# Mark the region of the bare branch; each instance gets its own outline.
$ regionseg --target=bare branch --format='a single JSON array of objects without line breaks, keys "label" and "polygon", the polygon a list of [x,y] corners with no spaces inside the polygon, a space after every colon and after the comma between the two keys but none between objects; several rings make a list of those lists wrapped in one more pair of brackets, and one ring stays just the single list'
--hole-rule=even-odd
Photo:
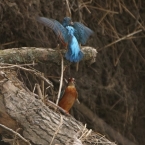
[{"label": "bare branch", "polygon": [[141,28],[140,30],[133,32],[115,41],[107,45],[102,48],[99,49],[99,51],[103,49],[111,46],[112,45],[117,43],[130,37],[138,33],[142,32]]},{"label": "bare branch", "polygon": [[63,73],[64,69],[63,64],[63,58],[61,53],[60,52],[61,58],[61,74],[60,83],[58,95],[56,103],[57,106],[60,98],[60,97],[62,85],[63,79]]}]

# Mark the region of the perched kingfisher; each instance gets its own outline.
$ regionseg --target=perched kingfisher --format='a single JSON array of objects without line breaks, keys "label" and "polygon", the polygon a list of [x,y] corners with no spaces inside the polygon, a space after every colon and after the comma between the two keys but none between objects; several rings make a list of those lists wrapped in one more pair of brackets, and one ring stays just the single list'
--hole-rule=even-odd
[{"label": "perched kingfisher", "polygon": [[75,79],[73,78],[69,78],[68,81],[68,85],[64,92],[64,93],[59,102],[58,105],[62,108],[68,113],[69,113],[69,111],[72,107],[75,101],[78,97],[78,93],[75,87]]},{"label": "perched kingfisher", "polygon": [[70,17],[65,17],[61,25],[57,20],[45,18],[46,17],[39,17],[38,16],[37,21],[44,24],[53,30],[59,39],[64,45],[68,47],[68,50],[65,55],[65,58],[71,62],[79,62],[83,57],[83,52],[80,50],[79,43],[81,44],[85,44],[90,35],[94,34],[93,33],[93,31],[87,27],[82,24],[83,23],[76,22],[72,22]]}]

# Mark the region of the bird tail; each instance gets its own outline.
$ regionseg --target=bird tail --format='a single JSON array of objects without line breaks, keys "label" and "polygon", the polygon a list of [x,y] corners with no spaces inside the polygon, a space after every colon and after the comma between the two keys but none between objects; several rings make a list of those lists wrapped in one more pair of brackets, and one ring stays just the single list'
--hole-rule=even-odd
[{"label": "bird tail", "polygon": [[82,51],[79,51],[77,55],[72,54],[70,51],[67,51],[65,55],[65,58],[71,62],[79,62],[81,59],[82,61],[82,59],[84,55]]},{"label": "bird tail", "polygon": [[81,59],[82,61],[82,59],[84,55],[82,51],[80,50],[77,56],[78,57],[76,57],[74,62],[79,62]]}]

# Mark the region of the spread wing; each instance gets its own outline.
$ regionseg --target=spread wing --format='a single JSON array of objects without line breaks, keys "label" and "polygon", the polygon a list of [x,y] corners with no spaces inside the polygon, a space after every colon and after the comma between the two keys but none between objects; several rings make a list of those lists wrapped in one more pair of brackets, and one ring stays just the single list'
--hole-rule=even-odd
[{"label": "spread wing", "polygon": [[62,24],[57,21],[57,20],[45,18],[46,17],[39,17],[38,16],[37,21],[47,26],[51,29],[52,29],[62,42],[63,42],[63,41],[67,43],[68,42],[68,38],[67,35],[68,37],[67,30],[67,29],[61,25]]},{"label": "spread wing", "polygon": [[76,29],[75,30],[74,34],[78,41],[80,43],[84,45],[87,41],[91,34],[92,35],[94,32],[93,31],[81,23],[77,22],[74,22],[72,26]]}]

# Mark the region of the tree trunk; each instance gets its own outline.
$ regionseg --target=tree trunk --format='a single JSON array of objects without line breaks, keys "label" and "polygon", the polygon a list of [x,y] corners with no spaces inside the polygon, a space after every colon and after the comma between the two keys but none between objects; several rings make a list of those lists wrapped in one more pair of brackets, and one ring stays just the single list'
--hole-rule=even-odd
[{"label": "tree trunk", "polygon": [[[2,95],[1,96],[1,101],[3,97],[4,99],[4,104],[1,102],[0,110],[2,110],[2,114],[6,114],[6,118],[8,121],[4,123],[5,125],[10,127],[11,128],[15,129],[17,128],[16,123],[17,122],[22,126],[23,130],[23,136],[28,140],[34,144],[37,144],[48,145],[51,141],[56,131],[58,130],[57,137],[55,137],[53,143],[56,144],[62,144],[66,143],[69,139],[73,139],[75,136],[77,139],[77,132],[78,132],[84,128],[82,124],[74,119],[73,117],[67,117],[62,115],[58,112],[56,112],[48,107],[44,105],[44,103],[34,97],[34,94],[29,91],[25,87],[16,77],[14,72],[9,72],[7,76],[9,80],[4,79],[6,78],[1,78],[1,89],[0,91]],[[3,116],[0,117],[1,123],[5,122]],[[5,103],[6,110],[2,109]],[[7,117],[6,111],[11,117]]]}]

